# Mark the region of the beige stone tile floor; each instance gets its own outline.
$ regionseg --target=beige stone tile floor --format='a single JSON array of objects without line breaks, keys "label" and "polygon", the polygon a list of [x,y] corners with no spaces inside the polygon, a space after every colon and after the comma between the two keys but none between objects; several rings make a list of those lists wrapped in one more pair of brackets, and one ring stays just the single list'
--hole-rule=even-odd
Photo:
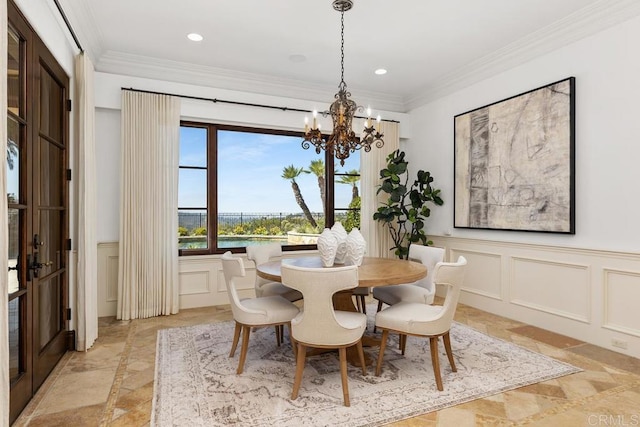
[{"label": "beige stone tile floor", "polygon": [[[640,360],[613,352],[573,339],[460,304],[456,314],[456,320],[483,332],[580,367],[582,372],[524,387],[391,424],[395,427],[424,426],[515,426],[520,425],[543,426],[640,426]],[[232,316],[228,305],[184,310],[176,315],[130,321],[118,321],[113,318],[100,318],[99,337],[93,348],[87,352],[71,352],[67,353],[16,422],[14,426],[149,426],[152,399],[157,331],[161,329],[230,320]]]}]

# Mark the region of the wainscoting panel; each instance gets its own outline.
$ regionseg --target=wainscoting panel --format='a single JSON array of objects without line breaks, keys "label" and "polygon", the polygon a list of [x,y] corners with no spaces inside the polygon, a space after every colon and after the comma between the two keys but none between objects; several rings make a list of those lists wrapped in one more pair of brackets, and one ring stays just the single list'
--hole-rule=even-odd
[{"label": "wainscoting panel", "polygon": [[97,282],[98,288],[98,317],[115,316],[117,308],[118,265],[118,256],[119,250],[117,242],[106,242],[104,243],[99,243],[97,251],[98,261],[97,260],[98,276]]},{"label": "wainscoting panel", "polygon": [[640,296],[640,253],[634,253],[506,242],[447,236],[430,236],[435,246],[447,248],[448,260],[453,261],[461,254],[467,258],[468,266],[459,302],[496,314],[513,319],[631,356],[640,357],[640,311],[637,307]]},{"label": "wainscoting panel", "polygon": [[604,306],[603,327],[615,331],[630,334],[640,338],[640,322],[638,322],[638,304],[640,301],[640,271],[624,271],[604,268]]},{"label": "wainscoting panel", "polygon": [[[208,256],[179,257],[179,282],[180,308],[184,309],[228,304],[228,297],[219,255],[206,255]],[[118,263],[118,242],[104,242],[98,244],[98,313],[99,317],[115,316],[117,307]],[[255,269],[254,263],[243,256],[247,275],[237,282],[240,298],[254,297]],[[294,253],[288,251],[286,257],[307,256],[316,254],[316,251],[302,251]]]},{"label": "wainscoting panel", "polygon": [[[564,263],[541,259],[511,257],[510,302],[514,304],[587,323],[590,321],[590,277],[589,266],[568,263]],[[571,295],[571,298],[558,297],[560,295]]]},{"label": "wainscoting panel", "polygon": [[502,256],[498,254],[455,248],[451,248],[449,258],[452,261],[457,260],[459,256],[464,256],[467,260],[468,265],[466,272],[466,276],[477,278],[477,280],[466,280],[463,289],[467,292],[498,300],[502,300]]}]

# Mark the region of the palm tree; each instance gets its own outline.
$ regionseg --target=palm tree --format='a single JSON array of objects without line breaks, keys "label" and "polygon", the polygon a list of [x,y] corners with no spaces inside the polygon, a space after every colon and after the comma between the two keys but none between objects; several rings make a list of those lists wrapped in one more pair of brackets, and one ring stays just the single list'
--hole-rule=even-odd
[{"label": "palm tree", "polygon": [[296,168],[293,164],[286,167],[283,170],[282,178],[286,179],[291,181],[291,184],[297,204],[299,205],[307,219],[314,228],[317,228],[317,224],[303,198],[299,187],[295,179],[302,173],[310,173],[302,168]]},{"label": "palm tree", "polygon": [[7,163],[9,170],[13,170],[15,163],[13,162],[17,159],[18,153],[18,146],[13,140],[9,139],[7,141],[6,153],[7,151]]},{"label": "palm tree", "polygon": [[324,163],[322,159],[318,159],[316,160],[312,160],[308,170],[315,175],[316,175],[320,192],[322,202],[323,210],[326,216],[326,190],[325,171],[325,167]]},{"label": "palm tree", "polygon": [[360,179],[359,170],[353,170],[346,172],[347,175],[341,176],[337,183],[343,184],[352,185],[352,195],[351,204],[359,197],[359,193],[357,185]]}]

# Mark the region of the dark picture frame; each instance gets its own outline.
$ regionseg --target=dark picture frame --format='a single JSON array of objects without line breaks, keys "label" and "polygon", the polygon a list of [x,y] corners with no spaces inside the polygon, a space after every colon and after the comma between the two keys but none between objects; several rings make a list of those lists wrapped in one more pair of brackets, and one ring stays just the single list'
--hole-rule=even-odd
[{"label": "dark picture frame", "polygon": [[454,228],[462,228],[575,234],[575,77],[570,77],[455,116],[454,121]]}]

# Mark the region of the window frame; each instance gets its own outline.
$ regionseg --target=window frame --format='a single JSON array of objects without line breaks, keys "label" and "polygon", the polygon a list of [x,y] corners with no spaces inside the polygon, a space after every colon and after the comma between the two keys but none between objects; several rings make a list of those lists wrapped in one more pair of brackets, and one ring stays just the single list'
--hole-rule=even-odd
[{"label": "window frame", "polygon": [[[217,166],[218,162],[218,131],[230,131],[299,137],[301,145],[303,138],[300,132],[276,129],[201,122],[182,120],[179,127],[188,127],[203,128],[207,130],[207,208],[207,239],[208,247],[199,249],[179,249],[179,256],[216,255],[229,251],[233,253],[246,253],[246,247],[224,248],[218,248],[217,244],[218,210],[218,202],[217,198],[218,188]],[[324,153],[325,175],[325,194],[326,200],[325,227],[331,227],[335,221],[335,195],[334,186],[335,157],[326,151]],[[316,250],[318,245],[312,244],[304,245],[282,245],[282,251],[293,251]],[[199,208],[178,206],[178,210],[183,209],[203,209]],[[184,168],[194,169],[192,167],[179,165],[179,169]]]}]

